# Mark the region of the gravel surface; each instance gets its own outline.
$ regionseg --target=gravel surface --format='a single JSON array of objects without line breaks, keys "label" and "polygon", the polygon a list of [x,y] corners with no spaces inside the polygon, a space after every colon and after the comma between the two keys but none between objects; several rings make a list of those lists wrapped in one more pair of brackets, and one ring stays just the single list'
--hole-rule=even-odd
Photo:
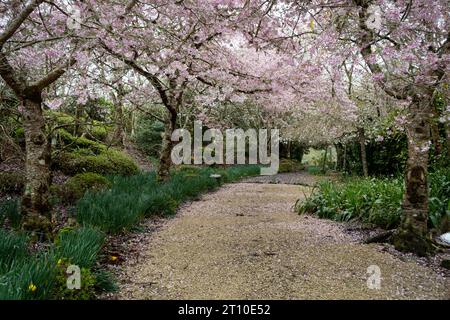
[{"label": "gravel surface", "polygon": [[276,175],[261,176],[257,176],[245,179],[243,182],[252,183],[259,183],[282,184],[292,184],[299,185],[312,186],[323,180],[330,179],[330,176],[313,175],[309,174],[305,171],[298,171],[300,172],[280,173]]},{"label": "gravel surface", "polygon": [[[292,209],[294,202],[311,188],[304,186],[281,184],[238,183],[225,186],[218,191],[204,195],[201,200],[183,206],[174,218],[166,220],[147,220],[145,228],[155,231],[141,234],[133,247],[139,254],[114,267],[120,283],[120,291],[115,295],[102,298],[119,299],[450,299],[449,280],[431,268],[386,252],[386,246],[374,244],[366,245],[360,244],[360,236],[345,231],[348,225],[327,220],[322,220],[309,216],[298,216]],[[372,265],[378,265],[381,271],[381,289],[369,289],[367,285],[367,268]]]}]

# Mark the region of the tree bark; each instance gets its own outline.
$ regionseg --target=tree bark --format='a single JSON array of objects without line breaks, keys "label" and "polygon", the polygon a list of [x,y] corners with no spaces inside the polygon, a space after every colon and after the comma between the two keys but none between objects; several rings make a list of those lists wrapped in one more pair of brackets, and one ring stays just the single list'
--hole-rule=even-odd
[{"label": "tree bark", "polygon": [[171,112],[169,115],[169,119],[166,123],[164,134],[163,136],[162,147],[160,155],[160,162],[157,171],[157,180],[161,182],[169,179],[170,168],[172,164],[171,158],[171,154],[172,150],[174,144],[171,138],[173,133],[176,128],[177,114],[176,112]]},{"label": "tree bark", "polygon": [[125,133],[124,126],[123,108],[122,105],[120,98],[119,100],[115,106],[115,129],[113,137],[113,142],[121,146],[124,146]]},{"label": "tree bark", "polygon": [[434,154],[438,159],[442,153],[442,145],[440,140],[439,127],[438,123],[439,119],[439,115],[438,112],[434,106],[432,109],[433,115],[430,119],[431,136],[432,142],[434,146]]},{"label": "tree bark", "polygon": [[363,172],[364,177],[368,177],[368,171],[367,156],[365,142],[365,133],[364,128],[360,128],[362,127],[358,128],[358,138],[360,146],[361,156],[361,160]]},{"label": "tree bark", "polygon": [[408,158],[406,166],[405,179],[405,191],[402,205],[403,213],[401,223],[394,237],[394,245],[399,251],[413,252],[421,256],[425,256],[430,252],[431,248],[430,242],[427,237],[428,235],[427,225],[428,215],[428,185],[427,181],[430,140],[429,120],[430,116],[430,100],[415,95],[410,106],[410,115],[407,127],[408,147]]},{"label": "tree bark", "polygon": [[336,154],[336,164],[335,169],[338,170],[342,170],[343,168],[343,148],[341,143],[337,143],[335,144]]},{"label": "tree bark", "polygon": [[49,188],[51,181],[50,167],[51,153],[51,145],[45,133],[45,121],[42,110],[41,101],[41,92],[20,99],[23,110],[23,121],[26,145],[26,182],[25,189],[22,200],[22,211],[23,219],[22,226],[24,230],[39,232],[41,236],[46,237],[51,230],[51,223],[49,197]]}]

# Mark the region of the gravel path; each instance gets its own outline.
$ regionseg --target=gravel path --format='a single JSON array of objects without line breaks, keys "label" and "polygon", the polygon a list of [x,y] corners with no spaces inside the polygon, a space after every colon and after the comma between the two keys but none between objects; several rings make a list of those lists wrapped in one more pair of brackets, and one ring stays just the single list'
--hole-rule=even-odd
[{"label": "gravel path", "polygon": [[[345,225],[331,221],[317,219],[310,216],[299,216],[291,210],[294,202],[311,188],[303,186],[282,184],[238,183],[225,186],[218,191],[204,195],[200,200],[184,206],[174,218],[164,221],[157,231],[150,234],[140,243],[142,251],[136,259],[128,259],[119,269],[120,291],[115,298],[126,299],[418,299],[450,299],[449,280],[430,269],[415,262],[402,259],[383,251],[383,246],[374,244],[368,245],[359,244],[357,239],[345,231]],[[367,268],[371,265],[378,265],[381,271],[381,289],[369,289],[367,285]]]}]

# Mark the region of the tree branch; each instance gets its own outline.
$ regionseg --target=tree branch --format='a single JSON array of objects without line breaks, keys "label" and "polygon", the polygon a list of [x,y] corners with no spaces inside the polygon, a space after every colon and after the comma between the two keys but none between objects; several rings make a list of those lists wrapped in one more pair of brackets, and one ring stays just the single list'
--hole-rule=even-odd
[{"label": "tree branch", "polygon": [[13,36],[13,35],[22,24],[29,16],[43,1],[44,0],[32,0],[20,13],[19,15],[8,24],[6,28],[2,34],[0,34],[0,48],[5,44],[7,40]]}]

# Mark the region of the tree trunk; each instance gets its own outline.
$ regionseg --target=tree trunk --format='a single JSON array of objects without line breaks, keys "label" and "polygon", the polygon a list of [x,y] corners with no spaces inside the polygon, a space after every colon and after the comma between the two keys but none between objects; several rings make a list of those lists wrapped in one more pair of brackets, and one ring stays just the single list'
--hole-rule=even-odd
[{"label": "tree trunk", "polygon": [[368,177],[368,169],[367,158],[365,142],[365,135],[364,128],[358,128],[358,139],[360,144],[361,156],[361,160],[363,172],[364,177]]},{"label": "tree trunk", "polygon": [[45,133],[45,122],[42,111],[40,93],[29,97],[21,99],[23,110],[23,118],[26,146],[26,182],[25,189],[22,200],[22,210],[23,220],[22,225],[23,229],[40,233],[39,237],[47,237],[51,231],[51,223],[49,199],[49,188],[51,180],[50,167],[50,151],[51,145]]},{"label": "tree trunk", "polygon": [[405,191],[402,206],[403,212],[401,224],[394,238],[394,244],[397,249],[401,251],[413,252],[421,256],[426,255],[431,249],[430,242],[427,237],[428,233],[427,227],[428,213],[428,186],[427,182],[429,150],[430,145],[429,114],[430,116],[429,100],[415,96],[410,107],[410,118],[407,126],[408,148],[408,158],[406,166],[405,179]]},{"label": "tree trunk", "polygon": [[325,151],[324,158],[322,166],[322,172],[325,173],[326,171],[327,155],[328,151],[328,147],[329,146],[325,147]]},{"label": "tree trunk", "polygon": [[341,143],[337,143],[335,144],[336,154],[336,161],[335,170],[339,170],[339,171],[343,169],[343,148]]},{"label": "tree trunk", "polygon": [[169,171],[172,164],[171,158],[171,154],[174,143],[171,139],[173,131],[176,129],[177,113],[170,113],[168,122],[166,123],[164,135],[163,136],[162,147],[160,155],[160,162],[157,171],[157,181],[167,181],[169,178]]},{"label": "tree trunk", "polygon": [[442,145],[440,140],[439,127],[438,122],[439,124],[439,115],[435,107],[432,108],[433,116],[430,120],[431,134],[431,136],[432,142],[434,146],[434,154],[438,159],[442,153]]},{"label": "tree trunk", "polygon": [[118,102],[115,106],[115,129],[113,137],[113,143],[122,146],[124,146],[124,140],[125,136],[124,129],[123,108],[122,105],[120,98]]}]

